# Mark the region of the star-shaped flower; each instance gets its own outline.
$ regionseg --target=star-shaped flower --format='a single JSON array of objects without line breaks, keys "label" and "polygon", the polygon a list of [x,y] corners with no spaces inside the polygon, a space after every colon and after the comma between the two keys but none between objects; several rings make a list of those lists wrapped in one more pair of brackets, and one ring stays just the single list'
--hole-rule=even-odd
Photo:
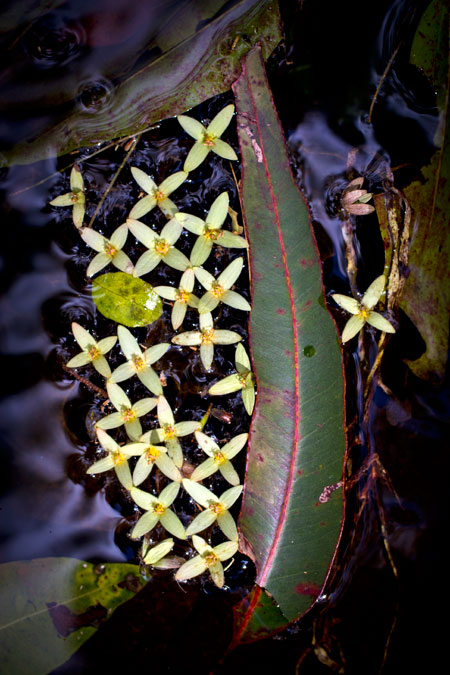
[{"label": "star-shaped flower", "polygon": [[77,323],[72,322],[72,331],[75,338],[82,350],[82,352],[73,357],[66,365],[71,368],[80,367],[91,363],[98,372],[107,379],[111,374],[110,366],[103,355],[110,351],[117,341],[117,336],[111,336],[103,339],[97,342],[87,330]]},{"label": "star-shaped flower", "polygon": [[173,569],[179,567],[184,560],[176,556],[165,557],[172,549],[174,545],[174,540],[171,538],[166,538],[158,544],[150,548],[147,541],[145,541],[142,547],[142,557],[145,564],[160,569]]},{"label": "star-shaped flower", "polygon": [[113,371],[109,381],[115,383],[124,381],[136,375],[143,384],[156,396],[162,395],[162,388],[160,380],[157,374],[151,366],[162,357],[170,346],[169,342],[155,345],[142,352],[137,341],[129,330],[123,326],[118,326],[118,333],[119,342],[123,353],[128,360]]},{"label": "star-shaped flower", "polygon": [[220,498],[202,485],[189,479],[182,479],[183,486],[190,496],[203,507],[205,510],[195,517],[186,530],[186,537],[202,531],[211,525],[216,521],[220,528],[227,538],[233,541],[238,541],[238,534],[235,522],[229,511],[231,507],[239,497],[244,486],[240,485],[228,489],[222,494]]},{"label": "star-shaped flower", "polygon": [[144,398],[131,405],[130,400],[121,387],[117,384],[111,382],[107,382],[107,392],[110,400],[117,411],[97,421],[96,428],[105,430],[115,428],[124,425],[129,438],[134,441],[138,441],[142,434],[142,429],[139,417],[143,416],[153,409],[157,403],[157,398]]},{"label": "star-shaped flower", "polygon": [[182,231],[182,226],[176,219],[172,218],[163,228],[160,235],[144,224],[137,220],[127,219],[127,226],[137,239],[148,249],[139,259],[136,264],[134,271],[134,276],[139,277],[146,274],[154,269],[162,260],[170,266],[178,270],[183,271],[192,265],[186,256],[173,246],[178,239]]},{"label": "star-shaped flower", "polygon": [[341,203],[342,207],[347,214],[358,215],[365,215],[373,212],[375,208],[367,203],[374,195],[361,187],[365,178],[361,176],[350,182],[343,192],[342,194]]},{"label": "star-shaped flower", "polygon": [[238,160],[236,154],[229,144],[219,138],[224,132],[228,126],[234,114],[234,105],[230,104],[224,108],[217,114],[206,128],[198,121],[188,116],[182,115],[177,118],[183,129],[197,141],[189,152],[184,164],[184,171],[189,172],[198,167],[206,157],[211,150],[221,157],[231,160]]},{"label": "star-shaped flower", "polygon": [[91,260],[86,273],[89,277],[94,275],[110,263],[120,270],[127,273],[132,274],[134,269],[131,261],[127,255],[121,250],[126,242],[128,232],[128,228],[126,224],[122,224],[113,233],[109,240],[105,237],[91,228],[83,228],[81,231],[81,236],[86,243],[93,249],[99,253]]},{"label": "star-shaped flower", "polygon": [[236,350],[235,359],[236,373],[228,376],[213,385],[209,390],[209,395],[222,395],[231,393],[240,390],[242,391],[242,397],[245,408],[248,414],[251,415],[253,411],[255,401],[254,378],[251,370],[251,366],[249,358],[242,344],[238,344]]},{"label": "star-shaped flower", "polygon": [[190,256],[190,260],[193,266],[198,266],[203,264],[210,255],[214,243],[224,247],[235,248],[248,248],[248,244],[245,239],[232,232],[226,230],[222,230],[222,225],[228,213],[229,200],[227,192],[222,192],[213,203],[209,211],[205,221],[195,216],[186,213],[178,212],[175,217],[177,221],[181,223],[183,227],[193,233],[198,235]]},{"label": "star-shaped flower", "polygon": [[168,300],[174,301],[171,316],[172,326],[175,331],[182,325],[188,307],[198,308],[199,299],[192,293],[194,287],[195,275],[192,268],[187,268],[182,276],[178,288],[170,286],[159,286],[152,288],[156,293],[162,297]]},{"label": "star-shaped flower", "polygon": [[200,345],[200,355],[203,366],[206,370],[210,369],[214,356],[214,345],[228,345],[238,342],[242,339],[240,335],[234,331],[224,330],[216,330],[213,325],[212,315],[209,313],[199,315],[199,321],[200,325],[198,331],[188,331],[172,337],[172,343],[183,346],[195,346]]},{"label": "star-shaped flower", "polygon": [[387,319],[380,314],[373,311],[373,307],[377,304],[384,290],[385,284],[385,276],[381,275],[374,280],[364,294],[360,302],[354,298],[339,294],[332,294],[332,297],[339,306],[354,315],[349,320],[345,326],[342,335],[342,342],[345,343],[355,336],[363,327],[366,322],[378,329],[385,332],[394,333],[395,329]]},{"label": "star-shaped flower", "polygon": [[133,482],[135,486],[139,485],[151,474],[154,463],[163,474],[173,481],[181,481],[181,475],[179,470],[167,454],[167,448],[160,446],[155,446],[151,444],[143,442],[137,442],[127,446],[130,450],[133,449],[133,454],[139,457],[133,473]]},{"label": "star-shaped flower", "polygon": [[171,534],[181,539],[186,539],[185,529],[179,518],[169,508],[179,493],[180,482],[173,482],[164,488],[158,497],[152,495],[135,487],[130,488],[130,495],[137,505],[146,510],[146,512],[137,522],[131,534],[132,538],[137,539],[154,528],[158,522]]},{"label": "star-shaped flower", "polygon": [[213,311],[221,301],[222,302],[234,308],[246,311],[251,311],[251,306],[243,296],[236,292],[229,290],[236,281],[240,274],[243,266],[244,258],[235,258],[221,273],[216,280],[209,272],[200,267],[196,267],[194,271],[198,280],[207,291],[200,299],[198,309],[200,314]]},{"label": "star-shaped flower", "polygon": [[172,218],[178,210],[176,205],[167,197],[174,191],[185,181],[188,175],[186,171],[177,172],[169,176],[158,186],[149,175],[136,167],[132,167],[131,172],[138,185],[148,194],[139,200],[132,209],[129,215],[129,219],[138,219],[149,212],[157,205],[166,216]]},{"label": "star-shaped flower", "polygon": [[50,202],[50,205],[60,207],[69,206],[73,206],[73,222],[77,228],[81,228],[85,213],[85,205],[84,182],[80,171],[77,165],[74,165],[71,171],[70,180],[70,192],[57,197]]},{"label": "star-shaped flower", "polygon": [[208,455],[208,459],[201,463],[194,471],[190,477],[192,481],[201,481],[219,470],[227,482],[234,486],[239,485],[239,477],[232,465],[230,460],[234,458],[242,449],[247,441],[248,437],[248,433],[239,434],[233,438],[221,448],[210,438],[201,431],[195,431],[195,437],[202,450]]},{"label": "star-shaped flower", "polygon": [[193,535],[192,540],[194,546],[199,554],[182,565],[175,575],[175,579],[179,581],[183,581],[199,575],[208,569],[214,583],[220,588],[224,585],[224,570],[221,563],[230,558],[238,551],[238,543],[235,541],[228,541],[218,545],[213,548],[202,538],[197,535]]},{"label": "star-shaped flower", "polygon": [[179,469],[183,463],[183,455],[181,445],[178,438],[194,433],[200,426],[200,422],[192,421],[186,421],[175,423],[173,413],[169,404],[164,396],[159,396],[157,403],[157,414],[160,427],[147,432],[140,438],[140,442],[150,444],[155,443],[164,442],[168,450],[169,456]]},{"label": "star-shaped flower", "polygon": [[101,429],[96,429],[97,436],[100,444],[108,453],[108,455],[94,463],[87,471],[88,474],[98,474],[109,470],[114,469],[118,479],[127,490],[130,490],[133,484],[131,474],[127,460],[134,455],[138,454],[135,449],[131,444],[123,446],[119,446],[114,439]]}]

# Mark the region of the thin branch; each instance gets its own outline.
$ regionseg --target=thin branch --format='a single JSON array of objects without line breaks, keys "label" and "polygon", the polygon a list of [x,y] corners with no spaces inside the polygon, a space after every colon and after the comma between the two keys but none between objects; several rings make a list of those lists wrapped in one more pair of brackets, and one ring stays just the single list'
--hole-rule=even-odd
[{"label": "thin branch", "polygon": [[403,41],[400,41],[393,53],[381,77],[373,97],[371,103],[368,116],[368,123],[371,124],[373,111],[375,104],[381,89],[397,55]]},{"label": "thin branch", "polygon": [[89,389],[94,392],[108,400],[108,396],[107,392],[91,382],[86,378],[80,375],[75,371],[71,368],[67,367],[65,364],[61,364],[61,367],[73,377],[77,380],[83,384]]}]

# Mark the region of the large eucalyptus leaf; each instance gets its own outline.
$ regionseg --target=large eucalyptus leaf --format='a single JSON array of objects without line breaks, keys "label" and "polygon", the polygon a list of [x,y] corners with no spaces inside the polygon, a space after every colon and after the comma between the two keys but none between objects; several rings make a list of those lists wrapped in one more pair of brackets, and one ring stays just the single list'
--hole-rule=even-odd
[{"label": "large eucalyptus leaf", "polygon": [[92,297],[99,311],[106,317],[118,323],[131,327],[141,327],[149,324],[156,320],[162,313],[162,301],[150,284],[141,279],[122,272],[103,274],[92,281]]},{"label": "large eucalyptus leaf", "polygon": [[436,89],[439,122],[434,142],[437,148],[429,164],[422,168],[423,180],[414,182],[406,188],[405,193],[416,215],[409,258],[409,273],[405,284],[401,306],[415,324],[426,343],[426,352],[417,360],[408,362],[410,368],[418,376],[442,379],[445,373],[449,342],[450,292],[450,230],[448,225],[450,210],[450,133],[449,110],[450,74],[450,10],[447,3],[436,0],[429,5],[418,26],[411,50],[411,62],[423,70]]},{"label": "large eucalyptus leaf", "polygon": [[[137,132],[162,119],[176,115],[212,96],[227,90],[240,73],[240,60],[257,41],[261,42],[266,59],[281,39],[278,4],[267,0],[242,0],[231,4],[222,0],[210,0],[205,3],[186,0],[164,25],[152,41],[153,59],[139,69],[127,74],[108,94],[106,108],[98,107],[93,113],[76,108],[60,121],[51,116],[51,126],[42,130],[38,136],[33,130],[33,139],[21,142],[0,157],[0,164],[25,164],[52,156],[66,153],[74,149]],[[155,49],[161,53],[154,58]]]},{"label": "large eucalyptus leaf", "polygon": [[321,277],[321,267],[311,230],[307,207],[292,178],[282,133],[268,86],[260,50],[255,49],[244,59],[242,75],[233,87],[238,111],[238,129],[242,160],[242,194],[244,214],[250,246],[251,282],[253,306],[250,321],[251,350],[257,382],[258,396],[249,439],[249,452],[242,508],[239,522],[244,541],[241,546],[249,545],[257,567],[257,584],[269,591],[284,616],[291,621],[306,611],[323,586],[339,536],[343,509],[342,491],[337,488],[341,479],[345,440],[343,424],[343,383],[341,357],[335,326],[325,307]]},{"label": "large eucalyptus leaf", "polygon": [[11,562],[0,565],[0,651],[1,671],[10,675],[44,675],[66,661],[96,630],[97,626],[109,617],[115,608],[133,596],[145,584],[137,565],[118,563],[95,565],[71,558],[41,558],[36,560]]}]

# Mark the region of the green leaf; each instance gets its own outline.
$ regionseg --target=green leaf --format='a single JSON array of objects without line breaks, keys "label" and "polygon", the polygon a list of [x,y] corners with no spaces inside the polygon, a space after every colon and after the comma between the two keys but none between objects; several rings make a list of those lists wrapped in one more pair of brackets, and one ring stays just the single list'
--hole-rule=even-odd
[{"label": "green leaf", "polygon": [[0,657],[3,672],[24,675],[44,675],[63,663],[94,633],[98,624],[107,619],[115,608],[132,597],[144,582],[137,565],[121,563],[107,564],[98,566],[71,558],[41,558],[36,560],[11,562],[0,565]]},{"label": "green leaf", "polygon": [[[161,49],[161,54],[137,70],[134,63],[129,64],[128,71],[121,80],[115,72],[108,73],[109,81],[118,83],[111,92],[112,106],[99,107],[92,119],[78,106],[64,119],[55,123],[52,118],[51,127],[47,128],[34,140],[23,140],[1,158],[4,164],[27,164],[49,156],[49,150],[58,156],[80,147],[136,133],[163,119],[175,116],[211,97],[228,90],[241,71],[240,60],[258,42],[262,45],[264,57],[268,57],[281,39],[279,10],[277,3],[266,0],[241,0],[231,4],[223,0],[210,0],[200,3],[193,0],[184,0],[165,21],[158,34],[152,38],[150,47]],[[61,88],[66,99],[77,96],[80,84],[75,74],[69,79],[65,71],[64,78],[57,81],[59,87],[47,98],[49,109],[54,108],[54,98],[61,100]]]},{"label": "green leaf", "polygon": [[250,246],[253,309],[250,318],[251,347],[258,394],[250,435],[247,471],[239,525],[257,566],[256,583],[270,592],[283,615],[290,621],[309,609],[313,598],[304,588],[315,589],[317,597],[324,583],[339,537],[343,509],[342,492],[336,488],[341,479],[345,445],[341,354],[333,321],[325,308],[319,259],[313,238],[306,205],[292,178],[281,129],[267,83],[261,53],[256,48],[243,61],[243,74],[234,85],[239,121],[238,129],[242,160],[242,199]]},{"label": "green leaf", "polygon": [[417,360],[408,362],[409,367],[419,377],[441,380],[445,373],[449,340],[450,292],[450,269],[448,263],[450,256],[450,230],[448,226],[448,215],[450,211],[450,155],[449,64],[450,60],[449,5],[441,0],[434,0],[426,10],[418,26],[411,50],[411,62],[423,70],[430,80],[437,93],[437,104],[439,112],[439,122],[434,141],[437,148],[428,165],[421,168],[424,180],[414,182],[404,190],[405,194],[415,212],[414,234],[409,255],[409,274],[404,287],[401,307],[415,324],[426,344],[426,352]]},{"label": "green leaf", "polygon": [[286,626],[288,622],[272,598],[260,586],[254,586],[247,596],[241,600],[238,604],[233,607],[233,617],[235,629],[232,644],[229,649],[240,643],[252,641],[271,636],[275,630],[280,629]]},{"label": "green leaf", "polygon": [[162,302],[152,286],[143,280],[122,272],[104,274],[94,279],[92,283],[92,297],[99,311],[106,317],[120,324],[130,327],[141,327],[149,324],[156,320],[162,314]]}]

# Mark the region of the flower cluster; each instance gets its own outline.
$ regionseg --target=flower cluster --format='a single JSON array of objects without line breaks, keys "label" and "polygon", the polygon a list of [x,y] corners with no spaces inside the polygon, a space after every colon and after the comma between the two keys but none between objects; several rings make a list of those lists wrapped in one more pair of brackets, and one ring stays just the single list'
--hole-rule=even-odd
[{"label": "flower cluster", "polygon": [[[204,423],[197,420],[176,420],[170,404],[164,395],[162,381],[153,367],[172,345],[168,343],[141,346],[128,328],[119,324],[115,335],[97,340],[81,325],[72,323],[73,335],[82,351],[68,361],[69,369],[91,365],[103,376],[111,408],[95,425],[100,457],[88,470],[89,475],[112,471],[142,513],[131,531],[131,539],[144,538],[141,553],[144,563],[161,568],[178,568],[175,579],[182,581],[207,571],[217,586],[224,585],[223,561],[232,557],[238,549],[238,534],[236,524],[229,510],[241,495],[242,485],[231,460],[246,446],[248,433],[241,433],[222,445],[202,431]],[[50,202],[56,206],[73,206],[73,218],[85,243],[96,252],[87,269],[87,276],[91,277],[111,264],[122,272],[138,277],[148,275],[160,264],[167,265],[182,273],[177,286],[155,286],[156,293],[171,305],[171,323],[175,332],[181,329],[188,311],[197,313],[198,329],[176,333],[171,340],[173,345],[198,349],[204,370],[209,371],[213,363],[215,346],[237,345],[235,355],[236,372],[216,382],[208,392],[214,396],[240,391],[247,414],[252,415],[255,399],[254,380],[248,355],[237,332],[220,328],[212,314],[222,303],[247,313],[251,308],[247,300],[233,288],[243,269],[244,257],[237,257],[216,277],[203,267],[215,246],[245,250],[248,246],[246,239],[224,226],[229,212],[229,193],[223,192],[209,205],[205,219],[180,211],[170,197],[211,152],[230,160],[237,160],[234,150],[220,138],[233,117],[234,105],[228,105],[205,127],[196,120],[183,115],[178,118],[182,127],[196,141],[188,155],[183,169],[167,177],[158,185],[152,177],[137,167],[131,169],[132,176],[144,193],[130,211],[126,221],[117,228],[109,238],[89,227],[82,227],[85,205],[83,180],[77,167],[71,173],[71,192]],[[207,458],[187,473],[184,468],[183,439],[192,435]],[[183,491],[190,497],[197,512],[189,523],[182,522],[173,505]],[[190,536],[197,555],[187,561],[171,554],[176,539],[185,542]],[[217,472],[231,486],[218,497],[200,482]],[[137,378],[150,395],[132,401],[121,385],[132,378]],[[123,249],[130,234],[146,249],[134,264]],[[157,207],[168,220],[159,233],[150,225],[141,221]],[[189,258],[175,246],[184,230],[196,236]],[[197,534],[206,532],[217,526],[227,541],[214,546]],[[117,343],[125,360],[112,371],[106,356]],[[122,428],[128,442],[122,443],[108,432]],[[153,545],[155,532],[157,540],[162,529],[170,535]],[[165,486],[155,494],[147,485]],[[157,421],[148,420],[150,411],[155,411]],[[197,295],[194,291],[196,282],[203,289]],[[155,470],[160,478],[150,483]]]}]

